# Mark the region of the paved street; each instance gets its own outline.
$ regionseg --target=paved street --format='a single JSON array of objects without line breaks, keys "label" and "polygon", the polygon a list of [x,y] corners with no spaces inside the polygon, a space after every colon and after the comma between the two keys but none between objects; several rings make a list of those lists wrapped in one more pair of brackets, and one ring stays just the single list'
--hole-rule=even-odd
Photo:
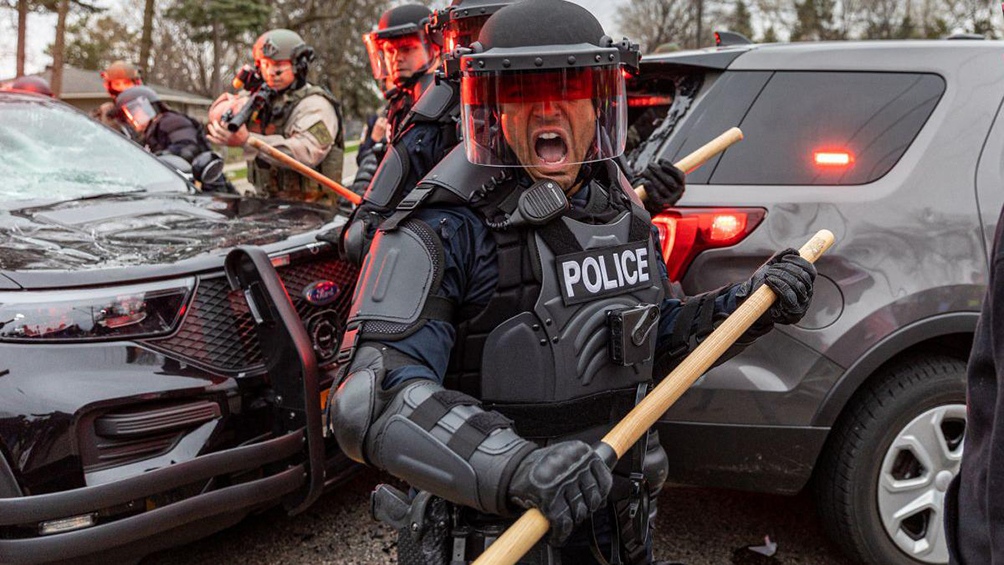
[{"label": "paved street", "polygon": [[[368,495],[373,486],[388,478],[372,470],[365,470],[340,489],[321,498],[309,511],[291,518],[276,509],[248,519],[236,526],[199,542],[152,556],[143,561],[142,565],[223,564],[259,565],[294,564],[391,564],[396,562],[395,534],[368,517]],[[761,495],[722,490],[685,488],[668,490],[661,498],[656,538],[657,558],[678,560],[687,565],[718,565],[734,563],[733,554],[737,548],[762,544],[766,534],[779,545],[775,558],[737,562],[760,565],[796,564],[811,565],[852,565],[823,536],[808,496],[788,497]]]}]

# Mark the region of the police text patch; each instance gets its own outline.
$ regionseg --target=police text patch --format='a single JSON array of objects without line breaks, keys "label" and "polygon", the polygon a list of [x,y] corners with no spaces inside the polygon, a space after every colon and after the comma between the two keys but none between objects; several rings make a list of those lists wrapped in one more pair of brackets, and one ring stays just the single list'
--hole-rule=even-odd
[{"label": "police text patch", "polygon": [[559,256],[555,259],[562,296],[566,305],[581,303],[602,297],[620,294],[649,286],[653,275],[647,242],[635,242],[619,246],[602,248]]}]

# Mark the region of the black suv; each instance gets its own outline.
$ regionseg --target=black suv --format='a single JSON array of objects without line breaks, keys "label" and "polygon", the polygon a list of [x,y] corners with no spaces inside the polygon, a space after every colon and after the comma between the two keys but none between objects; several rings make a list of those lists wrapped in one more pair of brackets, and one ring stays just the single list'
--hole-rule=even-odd
[{"label": "black suv", "polygon": [[660,156],[677,160],[730,127],[740,126],[747,138],[691,174],[679,208],[657,218],[672,275],[690,295],[745,278],[775,250],[799,246],[821,227],[836,233],[836,246],[820,261],[813,308],[799,326],[779,328],[738,357],[707,373],[662,419],[661,438],[671,455],[670,481],[790,494],[812,484],[822,518],[833,539],[855,558],[873,564],[947,563],[942,517],[944,490],[958,469],[965,429],[965,368],[988,275],[988,253],[1004,197],[1004,57],[1004,43],[993,41],[890,41],[731,46],[645,57],[640,76],[629,83],[632,128],[639,143],[630,156],[637,168]]},{"label": "black suv", "polygon": [[[0,564],[99,561],[115,564],[228,527],[255,509],[283,502],[293,510],[301,509],[350,467],[333,442],[316,433],[357,271],[337,259],[331,246],[316,237],[337,230],[345,220],[324,207],[293,202],[196,193],[194,185],[140,148],[65,105],[37,96],[0,93],[0,352]],[[248,307],[261,292],[280,293],[301,322],[299,334],[289,335],[274,327],[275,312]],[[282,281],[242,288],[246,261],[264,262],[276,268]],[[229,250],[241,245],[257,245],[266,251],[234,258],[228,281],[223,268]]]}]

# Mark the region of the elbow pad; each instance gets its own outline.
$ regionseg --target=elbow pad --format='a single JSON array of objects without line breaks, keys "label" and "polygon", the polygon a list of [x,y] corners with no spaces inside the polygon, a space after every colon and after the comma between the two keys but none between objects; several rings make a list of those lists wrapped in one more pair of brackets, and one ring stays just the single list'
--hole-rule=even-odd
[{"label": "elbow pad", "polygon": [[402,384],[366,436],[366,452],[373,464],[406,481],[416,488],[430,492],[452,502],[493,514],[507,514],[507,491],[513,475],[522,459],[538,446],[517,435],[508,419],[498,413],[483,410],[476,399],[459,392],[447,390],[433,381],[415,379]]}]

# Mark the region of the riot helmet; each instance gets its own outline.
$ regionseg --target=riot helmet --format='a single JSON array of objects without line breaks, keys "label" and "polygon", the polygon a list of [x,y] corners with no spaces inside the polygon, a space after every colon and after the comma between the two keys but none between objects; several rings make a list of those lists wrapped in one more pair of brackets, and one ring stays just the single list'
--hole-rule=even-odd
[{"label": "riot helmet", "polygon": [[404,85],[410,79],[424,74],[436,65],[440,50],[428,37],[426,28],[432,14],[428,8],[415,4],[407,4],[387,10],[380,18],[377,29],[363,36],[369,56],[374,77],[379,82],[389,77],[398,87]]},{"label": "riot helmet", "polygon": [[[305,85],[310,63],[314,61],[316,57],[314,49],[305,42],[300,35],[290,29],[275,29],[266,32],[257,39],[253,47],[253,56],[255,65],[272,88],[279,90],[284,90],[291,87],[295,90]],[[285,71],[285,61],[290,64],[291,77],[276,78]],[[280,80],[284,88],[276,88],[274,80]]]},{"label": "riot helmet", "polygon": [[143,132],[157,115],[163,110],[163,106],[156,92],[150,88],[142,85],[130,88],[118,95],[115,102],[116,106],[135,131]]},{"label": "riot helmet", "polygon": [[638,69],[639,47],[626,40],[616,43],[606,35],[596,18],[584,8],[563,0],[535,0],[515,4],[497,12],[485,24],[471,50],[460,50],[462,123],[467,158],[473,163],[494,166],[521,166],[534,178],[549,177],[569,188],[584,163],[614,158],[623,152],[626,138],[627,111],[624,71]]},{"label": "riot helmet", "polygon": [[101,74],[104,84],[105,89],[112,98],[116,98],[119,94],[132,87],[143,84],[139,70],[132,64],[122,60],[117,60],[108,66]]},{"label": "riot helmet", "polygon": [[54,97],[53,93],[48,82],[44,78],[36,76],[23,76],[17,78],[10,83],[8,88],[12,91],[26,93],[31,93],[50,97]]},{"label": "riot helmet", "polygon": [[468,47],[477,40],[482,27],[489,17],[502,8],[513,3],[518,0],[453,0],[450,6],[444,9],[438,10],[433,14],[428,27],[428,36],[441,47],[444,53],[451,53],[459,47]]}]

